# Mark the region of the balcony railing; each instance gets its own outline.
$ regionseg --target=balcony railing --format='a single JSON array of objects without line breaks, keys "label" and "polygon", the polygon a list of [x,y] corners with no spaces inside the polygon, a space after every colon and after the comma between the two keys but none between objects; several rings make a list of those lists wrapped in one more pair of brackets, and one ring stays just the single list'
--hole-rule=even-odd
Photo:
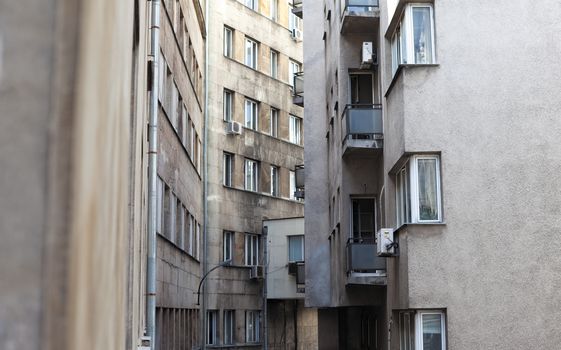
[{"label": "balcony railing", "polygon": [[386,259],[377,255],[375,239],[360,239],[350,238],[347,242],[347,274],[356,273],[368,273],[385,275],[386,265]]},{"label": "balcony railing", "polygon": [[378,149],[383,147],[383,134],[382,111],[381,105],[365,104],[350,104],[345,107],[344,113],[345,123],[345,130],[343,142],[345,149],[360,148],[369,148]]},{"label": "balcony railing", "polygon": [[304,103],[304,72],[298,72],[294,74],[293,79],[293,103],[295,104],[303,107]]},{"label": "balcony railing", "polygon": [[303,18],[303,8],[302,4],[303,0],[293,0],[292,3],[292,13],[297,16],[301,18]]},{"label": "balcony railing", "polygon": [[379,0],[345,0],[344,6],[344,10],[342,13],[342,26],[341,31],[343,34],[350,33],[367,33],[365,32],[373,33],[376,26],[376,23],[379,19]]}]

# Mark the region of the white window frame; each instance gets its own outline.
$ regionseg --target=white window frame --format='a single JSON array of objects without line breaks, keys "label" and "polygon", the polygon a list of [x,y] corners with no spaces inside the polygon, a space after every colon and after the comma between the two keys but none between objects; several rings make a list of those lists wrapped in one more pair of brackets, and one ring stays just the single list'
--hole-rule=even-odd
[{"label": "white window frame", "polygon": [[292,0],[287,0],[288,6],[288,28],[291,32],[294,29],[300,29],[301,27],[301,19],[292,12],[293,8],[294,8],[293,5]]},{"label": "white window frame", "polygon": [[[437,223],[442,222],[442,203],[441,176],[440,155],[415,155],[410,157],[406,164],[396,173],[396,222],[398,227],[406,223]],[[436,172],[436,184],[437,208],[438,212],[437,219],[431,220],[424,220],[420,219],[419,200],[419,185],[418,168],[419,160],[435,160]],[[406,194],[404,203],[400,183],[405,185]]]},{"label": "white window frame", "polygon": [[244,5],[249,8],[255,11],[258,11],[258,6],[259,0],[244,0]]},{"label": "white window frame", "polygon": [[270,19],[276,22],[277,20],[278,22],[278,0],[270,0]]},{"label": "white window frame", "polygon": [[191,256],[193,256],[194,249],[194,243],[193,245],[194,239],[194,235],[195,227],[194,229],[195,223],[194,217],[193,215],[189,215],[189,241],[188,239],[189,244],[188,249],[189,247],[188,254]]},{"label": "white window frame", "polygon": [[299,145],[301,144],[301,137],[302,119],[296,116],[290,114],[289,119],[289,141],[292,143]]},{"label": "white window frame", "polygon": [[256,130],[258,129],[258,121],[259,109],[258,104],[256,101],[246,98],[245,103],[244,116],[245,114],[245,121],[244,126],[249,129]]},{"label": "white window frame", "polygon": [[234,236],[235,238],[235,236],[234,232],[230,231],[223,231],[223,262],[230,261],[234,260],[233,259],[233,254],[234,250],[233,248],[235,241]]},{"label": "white window frame", "polygon": [[280,171],[279,167],[272,165],[270,169],[270,192],[271,196],[279,196],[279,175]]},{"label": "white window frame", "polygon": [[235,310],[224,310],[223,313],[223,345],[233,345],[235,342]]},{"label": "white window frame", "polygon": [[256,343],[260,341],[260,324],[261,312],[258,310],[246,310],[246,343]]},{"label": "white window frame", "polygon": [[446,350],[446,321],[445,312],[438,310],[419,310],[415,315],[415,344],[416,342],[415,350],[424,350],[423,341],[423,324],[422,319],[423,315],[439,315],[441,322],[441,350]]},{"label": "white window frame", "polygon": [[232,187],[233,169],[233,159],[234,155],[230,153],[224,152],[223,155],[223,185],[228,187]]},{"label": "white window frame", "polygon": [[[304,261],[305,257],[305,242],[304,235],[290,235],[292,236],[287,236],[288,238],[288,244],[287,242],[288,250],[288,261],[291,262],[299,262]],[[301,247],[302,255],[300,260],[297,260],[291,259],[290,255],[291,239],[294,239],[297,238],[301,239]]]},{"label": "white window frame", "polygon": [[245,233],[245,239],[244,258],[245,266],[255,266],[259,265],[259,236],[255,234]]},{"label": "white window frame", "polygon": [[288,72],[289,76],[288,79],[288,83],[293,90],[294,87],[294,76],[295,74],[300,72],[301,70],[301,64],[291,59],[289,61],[289,68]]},{"label": "white window frame", "polygon": [[279,114],[279,110],[275,108],[271,108],[270,117],[270,136],[274,137],[278,137],[278,124]]},{"label": "white window frame", "polygon": [[[435,27],[434,16],[434,8],[432,3],[413,3],[406,6],[399,24],[393,34],[391,41],[392,63],[392,74],[395,74],[400,64],[432,64],[436,63]],[[431,40],[431,56],[432,60],[427,62],[416,62],[415,56],[414,45],[413,11],[413,10],[415,8],[429,8],[430,18]]]},{"label": "white window frame", "polygon": [[257,61],[258,63],[258,54],[259,46],[258,42],[246,36],[245,41],[245,59],[244,61],[246,66],[256,70],[258,66]]},{"label": "white window frame", "polygon": [[270,51],[270,76],[276,79],[278,78],[278,61],[279,53],[276,51],[272,49]]},{"label": "white window frame", "polygon": [[256,192],[258,191],[259,175],[259,165],[257,161],[249,159],[245,159],[244,166],[244,186],[245,190]]},{"label": "white window frame", "polygon": [[232,121],[233,109],[232,110],[233,104],[233,92],[227,89],[224,89],[223,94],[223,120],[227,122]]},{"label": "white window frame", "polygon": [[233,56],[233,31],[231,28],[224,26],[224,33],[223,31],[224,39],[223,37],[224,44],[223,53],[225,57],[232,58]]},{"label": "white window frame", "polygon": [[218,311],[216,310],[208,310],[207,313],[207,329],[206,338],[205,340],[207,345],[216,345],[218,342],[217,331],[217,327],[219,323],[218,320]]},{"label": "white window frame", "polygon": [[289,173],[289,189],[290,193],[289,194],[289,198],[293,200],[296,200],[295,194],[296,190],[296,182],[295,171],[290,170]]}]

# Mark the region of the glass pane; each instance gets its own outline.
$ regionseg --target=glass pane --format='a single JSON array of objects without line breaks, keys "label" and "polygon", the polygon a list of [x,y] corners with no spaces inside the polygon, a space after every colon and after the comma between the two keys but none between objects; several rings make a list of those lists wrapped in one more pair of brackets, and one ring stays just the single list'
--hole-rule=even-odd
[{"label": "glass pane", "polygon": [[437,180],[436,176],[437,168],[437,164],[436,159],[419,159],[418,162],[419,198],[419,220],[438,220],[437,187]]},{"label": "glass pane", "polygon": [[289,236],[289,261],[294,262],[298,261],[302,261],[304,260],[303,245],[303,236]]},{"label": "glass pane", "polygon": [[413,13],[413,33],[415,63],[433,63],[432,52],[432,35],[431,30],[430,7],[413,7],[412,11]]},{"label": "glass pane", "polygon": [[441,314],[422,314],[423,342],[423,350],[442,350],[442,335]]}]

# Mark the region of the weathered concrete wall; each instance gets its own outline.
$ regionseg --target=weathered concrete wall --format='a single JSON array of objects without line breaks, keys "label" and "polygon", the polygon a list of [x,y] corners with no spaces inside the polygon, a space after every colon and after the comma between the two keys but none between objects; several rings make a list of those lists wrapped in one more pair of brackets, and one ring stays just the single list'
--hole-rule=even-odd
[{"label": "weathered concrete wall", "polygon": [[[477,347],[504,349],[556,348],[561,340],[555,325],[559,323],[561,299],[556,291],[561,284],[557,271],[561,263],[558,241],[550,238],[559,230],[561,201],[555,189],[561,186],[559,178],[561,146],[558,140],[561,124],[558,118],[561,107],[558,87],[561,74],[553,68],[561,51],[561,44],[548,38],[548,33],[558,33],[561,29],[558,19],[561,12],[559,4],[519,1],[472,2],[458,8],[450,2],[435,1],[437,67],[415,67],[403,70],[387,99],[386,120],[395,120],[394,126],[386,131],[386,140],[393,137],[403,142],[385,143],[385,170],[389,170],[404,152],[441,152],[442,195],[445,224],[436,226],[411,225],[400,233],[400,240],[404,241],[399,270],[407,272],[393,277],[399,280],[399,292],[394,290],[390,307],[447,308],[448,347],[455,349],[469,349]],[[388,199],[388,223],[395,220],[395,205]],[[390,64],[386,61],[384,87],[388,88]],[[389,199],[396,192],[386,185]],[[398,348],[397,339],[392,339],[394,348]],[[469,36],[462,28],[471,27]],[[539,252],[532,249],[537,243]]]},{"label": "weathered concrete wall", "polygon": [[317,309],[311,308],[305,308],[303,300],[268,300],[268,325],[269,329],[268,340],[268,348],[272,350],[287,350],[291,349],[300,350],[308,350],[318,349],[318,328]]}]

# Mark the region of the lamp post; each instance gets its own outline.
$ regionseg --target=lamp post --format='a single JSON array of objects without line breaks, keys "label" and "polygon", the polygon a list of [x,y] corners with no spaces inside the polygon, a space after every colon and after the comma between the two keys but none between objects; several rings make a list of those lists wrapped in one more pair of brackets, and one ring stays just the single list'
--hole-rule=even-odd
[{"label": "lamp post", "polygon": [[200,299],[201,289],[205,280],[211,272],[223,266],[230,266],[232,262],[231,260],[227,260],[212,268],[204,275],[200,281],[197,292],[197,301],[196,305],[200,305]]}]

